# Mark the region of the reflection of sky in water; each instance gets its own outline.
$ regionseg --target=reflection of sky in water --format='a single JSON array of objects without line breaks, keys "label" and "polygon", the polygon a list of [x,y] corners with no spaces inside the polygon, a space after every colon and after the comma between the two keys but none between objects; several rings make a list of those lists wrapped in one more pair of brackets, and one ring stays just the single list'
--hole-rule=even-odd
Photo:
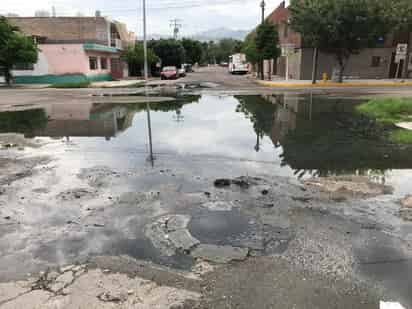
[{"label": "reflection of sky in water", "polygon": [[[153,146],[157,166],[168,167],[180,167],[189,171],[205,172],[207,168],[215,170],[230,170],[233,174],[252,173],[298,177],[302,171],[296,174],[287,164],[282,166],[282,147],[275,147],[273,141],[284,141],[289,139],[287,132],[305,132],[307,126],[316,121],[329,121],[323,114],[324,110],[342,112],[350,111],[350,103],[329,101],[329,108],[323,101],[316,105],[301,104],[303,98],[296,96],[285,97],[280,100],[283,107],[264,109],[262,104],[272,104],[264,101],[246,101],[246,107],[260,114],[256,117],[263,118],[264,135],[258,138],[251,120],[241,111],[236,111],[240,101],[237,97],[205,95],[196,103],[183,105],[179,117],[175,110],[167,111],[151,111]],[[61,158],[60,163],[68,169],[75,169],[87,166],[106,165],[116,168],[140,168],[147,165],[148,146],[147,117],[145,110],[127,112],[128,118],[127,125],[108,141],[104,137],[70,137],[70,142],[57,141],[45,147],[44,151],[53,153]],[[366,169],[365,174],[375,181],[383,181],[396,187],[398,193],[409,193],[408,185],[412,180],[412,173],[409,169],[399,170],[388,170],[383,173],[370,171]],[[108,108],[93,116],[93,120],[102,116],[110,124],[111,115],[115,112],[123,115],[122,105],[117,105],[112,109]],[[294,148],[299,164],[305,163],[305,156],[311,155],[311,149],[303,155]],[[69,117],[76,118],[87,116],[87,110],[81,111],[68,112]],[[308,112],[317,111],[318,115],[314,114],[315,119],[308,121]],[[334,163],[339,167],[339,150]],[[304,177],[308,177],[316,171],[307,171]],[[254,150],[259,139],[259,151]],[[345,143],[352,142],[346,138]],[[106,123],[103,130],[107,130]],[[307,149],[306,145],[302,150]]]}]

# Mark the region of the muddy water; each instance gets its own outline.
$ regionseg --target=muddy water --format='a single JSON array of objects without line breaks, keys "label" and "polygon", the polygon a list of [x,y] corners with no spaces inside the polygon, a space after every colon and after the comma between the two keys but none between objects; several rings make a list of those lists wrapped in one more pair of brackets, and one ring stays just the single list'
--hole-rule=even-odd
[{"label": "muddy water", "polygon": [[[154,164],[165,168],[191,169],[206,174],[211,170],[225,169],[234,175],[256,173],[302,178],[331,175],[365,175],[374,181],[394,186],[396,195],[402,196],[409,193],[408,183],[412,180],[412,158],[409,154],[412,147],[391,144],[385,137],[387,133],[372,121],[358,115],[353,108],[362,101],[354,98],[286,94],[274,96],[216,96],[210,95],[181,97],[177,102],[151,103],[152,147],[155,159]],[[61,159],[59,168],[64,175],[64,169],[82,168],[102,165],[124,170],[132,168],[146,167],[149,154],[148,123],[144,104],[87,104],[66,106],[56,104],[48,105],[16,106],[0,113],[0,132],[5,133],[23,133],[28,139],[37,138],[48,143],[40,152],[48,153],[52,152]],[[208,165],[210,159],[230,163],[223,166],[218,164]]]}]

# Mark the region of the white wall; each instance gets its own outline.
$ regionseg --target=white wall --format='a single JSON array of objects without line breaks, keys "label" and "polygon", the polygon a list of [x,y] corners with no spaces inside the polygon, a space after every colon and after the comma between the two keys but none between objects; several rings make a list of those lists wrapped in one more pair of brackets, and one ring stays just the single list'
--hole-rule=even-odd
[{"label": "white wall", "polygon": [[34,64],[34,70],[13,70],[12,73],[15,76],[38,76],[45,75],[49,74],[49,65],[46,57],[44,53],[40,51],[38,55],[38,60],[36,64]]}]

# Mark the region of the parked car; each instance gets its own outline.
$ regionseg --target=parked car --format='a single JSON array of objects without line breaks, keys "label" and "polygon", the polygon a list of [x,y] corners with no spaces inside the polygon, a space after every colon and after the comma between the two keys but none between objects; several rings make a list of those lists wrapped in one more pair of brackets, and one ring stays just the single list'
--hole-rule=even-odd
[{"label": "parked car", "polygon": [[174,66],[167,66],[162,69],[160,76],[162,80],[167,79],[176,79],[180,76],[178,76],[178,71],[176,67]]},{"label": "parked car", "polygon": [[182,66],[179,70],[178,68],[178,76],[181,77],[185,77],[186,75],[186,71],[183,65]]},{"label": "parked car", "polygon": [[185,70],[186,73],[190,73],[194,72],[192,64],[182,64],[182,66]]}]

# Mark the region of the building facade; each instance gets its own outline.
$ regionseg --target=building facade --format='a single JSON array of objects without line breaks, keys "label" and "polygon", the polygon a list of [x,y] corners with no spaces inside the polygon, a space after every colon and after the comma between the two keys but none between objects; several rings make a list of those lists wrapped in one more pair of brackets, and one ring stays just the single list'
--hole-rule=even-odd
[{"label": "building facade", "polygon": [[[349,79],[382,79],[391,78],[412,77],[412,54],[408,57],[408,61],[401,61],[399,68],[395,60],[396,50],[397,43],[407,43],[412,42],[412,34],[409,35],[397,35],[399,36],[390,35],[383,40],[377,48],[368,48],[364,49],[358,54],[351,56],[346,66],[344,74],[344,78]],[[290,12],[283,1],[265,20],[277,25],[278,29],[280,47],[282,48],[282,54],[273,65],[272,71],[278,76],[301,80],[310,80],[312,77],[312,70],[314,49],[309,46],[305,46],[303,37],[291,29],[289,24]],[[320,52],[319,58],[317,79],[321,79],[324,73],[331,77],[336,66],[336,62],[333,55]],[[269,71],[268,65],[272,62],[267,61],[265,67],[265,71]]]},{"label": "building facade", "polygon": [[16,83],[42,83],[47,84],[86,81],[100,81],[124,78],[128,76],[127,66],[121,59],[121,50],[134,40],[134,35],[128,32],[125,25],[101,16],[94,17],[12,17],[8,18],[11,23],[19,28],[25,35],[32,36],[38,45],[39,51],[38,61],[33,65],[22,64],[16,66],[12,72]]}]

